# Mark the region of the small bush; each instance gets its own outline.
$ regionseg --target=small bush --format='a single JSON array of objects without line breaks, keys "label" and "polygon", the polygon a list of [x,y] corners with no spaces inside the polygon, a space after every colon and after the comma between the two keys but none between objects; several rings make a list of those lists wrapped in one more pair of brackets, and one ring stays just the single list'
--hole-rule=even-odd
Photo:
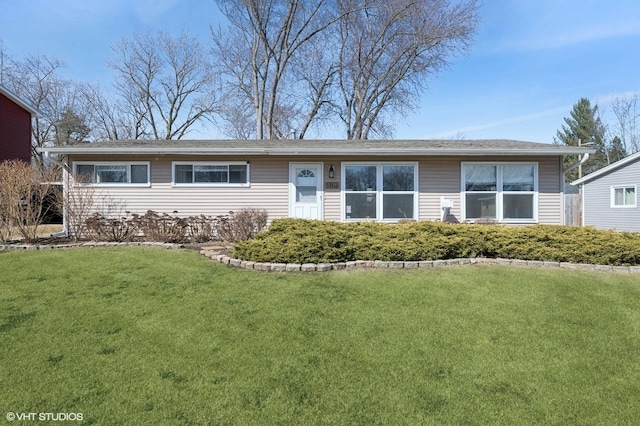
[{"label": "small bush", "polygon": [[190,241],[196,243],[200,243],[215,240],[217,236],[216,226],[217,220],[211,218],[204,215],[200,215],[187,218],[187,236]]},{"label": "small bush", "polygon": [[264,209],[250,208],[246,208],[235,212],[229,212],[229,215],[218,217],[215,226],[217,237],[221,240],[230,242],[234,242],[252,239],[261,231],[266,228],[268,216]]},{"label": "small bush", "polygon": [[2,208],[0,208],[0,243],[7,241],[11,238],[12,232],[12,223],[11,219],[2,212]]},{"label": "small bush", "polygon": [[254,239],[236,244],[233,255],[238,258],[261,262],[307,263],[332,262],[358,260],[409,261],[481,257],[617,265],[640,265],[640,234],[624,233],[566,226],[538,225],[519,227],[479,224],[453,224],[427,221],[412,223],[393,224],[371,223],[344,223],[290,219],[278,219],[273,222],[267,231],[257,235]]},{"label": "small bush", "polygon": [[138,229],[132,221],[126,217],[116,218],[108,218],[99,213],[96,213],[86,219],[85,224],[86,234],[91,240],[98,241],[121,242],[129,242],[134,240],[138,234]]},{"label": "small bush", "polygon": [[57,173],[55,169],[46,169],[19,161],[5,161],[0,164],[0,218],[0,239],[5,242],[13,233],[17,233],[28,242],[35,242],[38,238],[38,228],[44,221],[46,217],[58,210],[60,206],[50,200],[54,198]]},{"label": "small bush", "polygon": [[199,243],[216,240],[235,242],[252,238],[266,227],[268,217],[266,211],[259,209],[241,209],[237,213],[231,212],[226,216],[211,217],[203,215],[182,218],[174,210],[173,214],[159,213],[149,210],[143,215],[133,214],[116,218],[99,213],[95,213],[85,220],[83,228],[87,238],[98,241],[111,241],[116,242],[131,241],[138,238],[150,241],[170,243],[179,243],[190,242]]},{"label": "small bush", "polygon": [[74,176],[70,173],[64,175],[67,190],[59,191],[56,192],[57,204],[62,207],[65,216],[68,231],[75,241],[78,241],[87,238],[86,221],[91,212],[95,211],[96,204],[103,200],[98,199],[95,188],[91,182],[91,177],[84,175],[80,175]]},{"label": "small bush", "polygon": [[184,243],[187,239],[187,230],[189,227],[189,220],[176,216],[174,211],[174,216],[164,213],[160,214],[150,210],[143,215],[133,214],[131,221],[133,226],[144,235],[146,240],[159,242],[174,243]]}]

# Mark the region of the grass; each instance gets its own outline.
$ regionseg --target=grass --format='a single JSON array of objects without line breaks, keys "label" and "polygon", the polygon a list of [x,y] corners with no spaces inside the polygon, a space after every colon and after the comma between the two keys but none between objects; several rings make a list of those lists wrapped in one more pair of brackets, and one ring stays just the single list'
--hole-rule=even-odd
[{"label": "grass", "polygon": [[84,424],[478,424],[634,424],[640,416],[640,287],[637,276],[576,271],[479,266],[410,271],[373,270],[311,274],[274,274],[231,269],[212,262],[193,252],[140,248],[0,253],[0,352],[0,412],[48,412],[83,413]]}]

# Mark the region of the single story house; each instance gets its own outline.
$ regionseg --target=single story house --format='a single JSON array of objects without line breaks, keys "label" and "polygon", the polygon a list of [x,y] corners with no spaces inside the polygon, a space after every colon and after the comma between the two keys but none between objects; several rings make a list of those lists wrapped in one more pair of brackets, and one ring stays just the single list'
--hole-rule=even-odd
[{"label": "single story house", "polygon": [[0,163],[7,160],[20,160],[30,164],[31,160],[31,143],[32,117],[37,116],[37,111],[17,96],[1,85],[0,86]]},{"label": "single story house", "polygon": [[579,179],[571,183],[580,187],[582,196],[583,225],[591,225],[599,229],[612,229],[623,231],[640,232],[640,208],[638,204],[638,189],[640,185],[640,151]]},{"label": "single story house", "polygon": [[471,222],[482,219],[511,224],[563,224],[563,156],[585,154],[593,149],[506,140],[189,140],[147,141],[136,140],[103,142],[43,148],[39,151],[59,156],[68,174],[88,178],[102,201],[102,211],[126,211],[142,214],[149,210],[164,213],[178,212],[180,216],[205,215],[217,216],[243,208],[264,208],[270,218],[296,217],[348,222],[366,220],[396,222],[403,219]]}]

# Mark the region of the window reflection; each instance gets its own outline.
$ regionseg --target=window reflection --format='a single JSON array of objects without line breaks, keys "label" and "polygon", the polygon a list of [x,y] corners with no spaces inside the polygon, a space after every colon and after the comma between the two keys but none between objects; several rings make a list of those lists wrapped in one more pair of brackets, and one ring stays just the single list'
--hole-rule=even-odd
[{"label": "window reflection", "polygon": [[345,170],[345,189],[348,191],[377,191],[376,178],[376,166],[360,165],[354,165],[352,166],[347,166]]}]

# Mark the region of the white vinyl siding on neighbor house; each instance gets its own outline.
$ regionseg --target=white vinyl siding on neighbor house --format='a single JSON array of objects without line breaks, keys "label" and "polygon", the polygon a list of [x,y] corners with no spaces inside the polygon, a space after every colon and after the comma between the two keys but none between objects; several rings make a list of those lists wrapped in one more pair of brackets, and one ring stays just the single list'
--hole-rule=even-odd
[{"label": "white vinyl siding on neighbor house", "polygon": [[148,186],[150,183],[150,164],[148,161],[144,162],[102,162],[77,162],[73,163],[73,175],[77,182],[84,184],[91,184],[99,186],[137,185]]},{"label": "white vinyl siding on neighbor house", "polygon": [[342,220],[350,221],[357,220],[395,221],[403,219],[418,219],[418,162],[382,162],[378,163],[366,162],[342,162]]},{"label": "white vinyl siding on neighbor house", "polygon": [[598,229],[613,229],[621,231],[640,232],[640,209],[637,202],[637,189],[640,185],[640,157],[597,176],[590,180],[586,180],[582,185],[583,209],[583,226],[593,226]]},{"label": "white vinyl siding on neighbor house", "polygon": [[538,221],[538,164],[530,162],[462,162],[461,182],[462,219],[466,221],[471,220],[488,219],[500,222],[527,223],[534,223]]}]

